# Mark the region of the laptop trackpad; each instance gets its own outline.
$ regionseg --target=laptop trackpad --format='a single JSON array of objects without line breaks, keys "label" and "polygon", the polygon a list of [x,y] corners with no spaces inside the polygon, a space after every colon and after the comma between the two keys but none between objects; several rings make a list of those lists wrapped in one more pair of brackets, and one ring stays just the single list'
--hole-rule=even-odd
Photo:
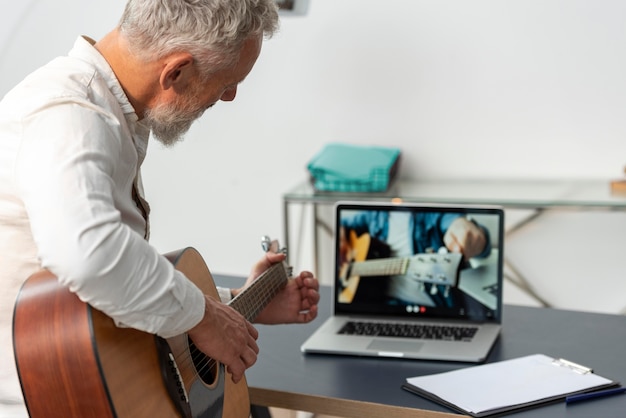
[{"label": "laptop trackpad", "polygon": [[368,345],[367,349],[378,351],[405,352],[419,352],[424,344],[420,342],[398,341],[386,339],[375,339]]}]

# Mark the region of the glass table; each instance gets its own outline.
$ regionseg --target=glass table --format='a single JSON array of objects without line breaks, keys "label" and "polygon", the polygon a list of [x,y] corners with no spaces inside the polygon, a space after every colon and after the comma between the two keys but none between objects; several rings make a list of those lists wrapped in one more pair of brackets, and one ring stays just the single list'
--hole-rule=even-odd
[{"label": "glass table", "polygon": [[[615,192],[609,179],[455,179],[433,180],[412,180],[396,179],[386,191],[373,193],[345,192],[317,192],[308,181],[301,182],[283,195],[284,244],[291,250],[290,244],[293,233],[291,229],[290,208],[295,205],[307,205],[312,207],[312,247],[315,272],[319,272],[319,244],[320,230],[331,236],[335,233],[332,223],[320,216],[320,209],[325,206],[330,207],[340,201],[402,201],[416,203],[495,205],[508,209],[517,209],[526,210],[524,216],[512,223],[507,221],[507,236],[535,219],[548,209],[571,210],[587,210],[626,211],[626,193]],[[543,303],[540,297],[534,294],[519,272],[514,273],[520,278],[516,284]]]}]

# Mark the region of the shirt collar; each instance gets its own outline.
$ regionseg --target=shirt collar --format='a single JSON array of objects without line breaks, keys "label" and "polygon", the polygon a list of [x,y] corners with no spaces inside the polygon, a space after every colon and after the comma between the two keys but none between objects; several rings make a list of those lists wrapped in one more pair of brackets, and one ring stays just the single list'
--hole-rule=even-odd
[{"label": "shirt collar", "polygon": [[69,56],[91,63],[97,70],[106,82],[109,89],[116,97],[123,112],[128,116],[132,114],[135,121],[139,120],[134,109],[110,66],[106,60],[94,46],[95,41],[87,36],[79,36],[75,42],[73,47],[70,52]]},{"label": "shirt collar", "polygon": [[94,46],[95,41],[87,36],[79,36],[69,54],[69,56],[80,59],[93,65],[105,81],[109,90],[116,97],[120,107],[124,113],[137,151],[140,165],[146,154],[150,129],[146,124],[140,121],[135,111],[118,80],[114,72],[106,60]]}]

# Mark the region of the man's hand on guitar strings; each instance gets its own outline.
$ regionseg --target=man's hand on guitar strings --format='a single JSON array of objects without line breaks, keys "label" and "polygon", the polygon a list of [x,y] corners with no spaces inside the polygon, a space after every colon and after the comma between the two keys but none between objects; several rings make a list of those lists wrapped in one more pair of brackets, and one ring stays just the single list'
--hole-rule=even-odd
[{"label": "man's hand on guitar strings", "polygon": [[[259,314],[254,322],[264,324],[308,323],[317,317],[319,298],[319,282],[310,271],[304,271],[289,279],[286,285]],[[244,288],[251,284],[255,279],[274,264],[285,261],[286,255],[281,252],[277,253],[270,251],[265,253],[259,262],[253,267],[244,287],[232,291],[236,295]]]},{"label": "man's hand on guitar strings", "polygon": [[198,325],[188,331],[188,335],[193,341],[197,348],[210,357],[223,363],[232,375],[232,379],[236,383],[241,380],[246,369],[250,367],[256,362],[259,349],[257,344],[258,332],[240,313],[228,306],[207,296],[205,300],[205,315]]},{"label": "man's hand on guitar strings", "polygon": [[318,305],[320,297],[319,292],[319,283],[312,273],[307,271],[303,271],[298,275],[288,280],[285,286],[260,313],[255,320],[256,323],[269,324],[300,323],[306,323],[310,322],[317,317],[318,311]]},{"label": "man's hand on guitar strings", "polygon": [[233,290],[234,295],[236,295],[242,290],[251,284],[255,280],[263,273],[267,270],[273,265],[280,262],[284,262],[286,258],[286,254],[280,252],[276,252],[271,251],[264,253],[263,257],[254,265],[242,289]]}]

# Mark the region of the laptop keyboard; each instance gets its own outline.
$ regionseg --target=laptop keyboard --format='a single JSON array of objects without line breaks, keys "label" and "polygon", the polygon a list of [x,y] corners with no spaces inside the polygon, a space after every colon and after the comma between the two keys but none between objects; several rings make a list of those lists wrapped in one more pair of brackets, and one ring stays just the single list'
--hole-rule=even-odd
[{"label": "laptop keyboard", "polygon": [[351,321],[346,323],[338,333],[350,335],[379,336],[427,339],[457,341],[471,341],[479,328],[475,326],[452,326],[438,325],[416,324],[400,324],[356,321]]}]

